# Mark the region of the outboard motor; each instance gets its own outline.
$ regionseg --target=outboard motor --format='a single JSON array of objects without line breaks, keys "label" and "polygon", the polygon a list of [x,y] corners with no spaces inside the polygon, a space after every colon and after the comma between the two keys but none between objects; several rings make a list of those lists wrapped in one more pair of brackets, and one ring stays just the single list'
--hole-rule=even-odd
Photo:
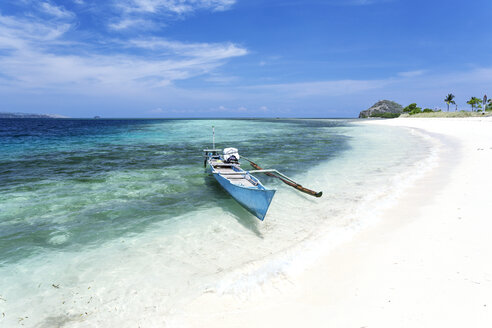
[{"label": "outboard motor", "polygon": [[237,149],[235,148],[225,148],[223,151],[223,157],[226,163],[233,164],[238,164],[239,162],[240,157]]}]

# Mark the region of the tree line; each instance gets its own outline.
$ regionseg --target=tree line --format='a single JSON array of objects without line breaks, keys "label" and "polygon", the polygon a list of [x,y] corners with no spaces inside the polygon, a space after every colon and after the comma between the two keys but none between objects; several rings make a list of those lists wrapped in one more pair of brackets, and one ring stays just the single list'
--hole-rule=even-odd
[{"label": "tree line", "polygon": [[[434,110],[427,108],[423,109],[423,111],[421,107],[418,107],[416,103],[413,103],[403,108],[403,112],[411,115],[424,112],[434,112]],[[477,97],[471,97],[467,102],[471,107],[471,111],[480,111],[483,109],[482,104],[483,104],[483,100]],[[458,106],[455,101],[455,97],[451,92],[443,99],[447,106],[447,111],[449,112],[450,105],[455,105],[455,111],[458,111]],[[484,111],[492,111],[492,99],[489,99],[485,104]],[[442,110],[437,110],[440,111]]]}]

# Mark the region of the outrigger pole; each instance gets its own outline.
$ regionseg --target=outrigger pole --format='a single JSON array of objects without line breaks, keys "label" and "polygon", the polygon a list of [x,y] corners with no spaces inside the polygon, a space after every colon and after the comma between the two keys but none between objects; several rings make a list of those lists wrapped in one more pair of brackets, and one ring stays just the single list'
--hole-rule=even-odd
[{"label": "outrigger pole", "polygon": [[[251,165],[251,166],[255,168],[255,171],[249,171],[252,173],[263,173],[269,176],[274,177],[279,179],[286,184],[300,191],[315,197],[322,197],[322,191],[318,192],[309,189],[304,187],[298,183],[276,170],[264,170],[258,165],[252,161],[242,156],[242,158],[248,161]],[[232,174],[231,172],[227,174]]]}]

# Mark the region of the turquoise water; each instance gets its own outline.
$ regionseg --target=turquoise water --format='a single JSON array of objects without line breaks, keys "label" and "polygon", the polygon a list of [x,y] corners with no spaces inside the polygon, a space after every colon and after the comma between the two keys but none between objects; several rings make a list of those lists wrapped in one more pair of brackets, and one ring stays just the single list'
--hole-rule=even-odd
[{"label": "turquoise water", "polygon": [[[347,120],[0,120],[0,310],[5,315],[0,320],[10,324],[21,322],[27,326],[78,326],[93,325],[144,326],[161,325],[185,303],[206,291],[241,293],[280,271],[278,262],[300,245],[317,240],[322,235],[364,223],[364,217],[359,215],[363,205],[366,211],[384,200],[389,190],[396,190],[406,178],[402,172],[418,168],[431,154],[431,144],[412,132],[400,129],[353,125]],[[203,169],[202,149],[211,146],[211,125],[216,127],[217,148],[233,146],[265,168],[276,168],[310,188],[324,191],[324,197],[317,199],[301,194],[272,178],[260,177],[265,185],[278,190],[265,221],[260,222],[235,202]]]},{"label": "turquoise water", "polygon": [[[203,174],[201,149],[211,147],[211,125],[217,126],[217,148],[233,144],[263,165],[275,165],[290,175],[301,172],[303,166],[313,160],[324,160],[348,147],[345,137],[332,133],[322,133],[323,128],[341,125],[337,122],[267,121],[137,120],[5,120],[0,167],[1,176],[0,199],[1,208],[0,215],[0,263],[12,262],[43,251],[97,244],[126,234],[144,231],[151,223],[171,219],[200,207],[207,208],[219,206],[230,199],[215,182]],[[309,155],[293,159],[296,149],[309,150]],[[276,181],[267,181],[275,186]]]}]

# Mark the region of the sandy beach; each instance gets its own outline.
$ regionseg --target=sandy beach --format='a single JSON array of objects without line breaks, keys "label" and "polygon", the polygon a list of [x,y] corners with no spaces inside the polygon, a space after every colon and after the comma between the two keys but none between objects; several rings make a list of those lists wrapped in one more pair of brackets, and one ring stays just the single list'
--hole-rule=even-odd
[{"label": "sandy beach", "polygon": [[176,322],[176,326],[207,327],[444,327],[492,327],[492,241],[490,237],[492,226],[492,118],[453,119],[431,118],[406,118],[401,119],[365,121],[360,124],[390,125],[419,130],[440,140],[438,165],[405,190],[394,206],[384,211],[376,223],[356,234],[354,238],[319,258],[306,270],[300,274],[282,278],[266,286],[260,291],[242,298],[214,293],[205,294],[187,307],[185,314]]}]

